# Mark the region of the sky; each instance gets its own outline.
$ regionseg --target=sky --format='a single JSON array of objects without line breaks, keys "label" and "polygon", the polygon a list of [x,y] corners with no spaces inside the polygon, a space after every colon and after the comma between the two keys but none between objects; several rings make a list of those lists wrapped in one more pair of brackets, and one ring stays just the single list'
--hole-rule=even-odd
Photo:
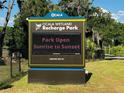
[{"label": "sky", "polygon": [[[124,23],[124,0],[94,0],[93,5],[93,6],[100,7],[104,10],[107,11],[111,12],[112,16],[112,18],[113,18],[122,23]],[[17,4],[15,1],[15,4],[12,10],[12,11],[9,23],[8,22],[8,26],[13,26],[14,22],[13,23],[14,17],[19,11],[19,9]],[[4,21],[6,14],[7,9],[2,9],[4,10],[0,10],[0,26],[3,26],[4,22]],[[56,4],[61,0],[50,0],[55,4]],[[8,6],[8,3],[6,3],[6,6]],[[10,0],[6,0],[8,1]],[[3,0],[0,0],[1,1]]]},{"label": "sky", "polygon": [[[19,9],[17,3],[17,2],[16,3],[15,1],[14,6],[11,13],[10,19],[8,25],[9,26],[13,26],[14,22],[13,23],[14,17],[19,11]],[[7,10],[6,8],[1,10],[0,11],[0,26],[4,26],[3,25],[5,21],[4,22]],[[7,4],[6,2],[5,6],[8,7],[8,1],[10,0],[7,0]],[[0,1],[4,1],[2,0],[0,0]],[[16,1],[18,1],[16,0],[14,0]]]}]

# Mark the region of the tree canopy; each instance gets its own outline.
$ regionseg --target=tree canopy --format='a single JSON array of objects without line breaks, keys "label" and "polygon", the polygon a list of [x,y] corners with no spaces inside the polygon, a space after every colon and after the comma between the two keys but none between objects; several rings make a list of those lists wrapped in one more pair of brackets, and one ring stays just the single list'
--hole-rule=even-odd
[{"label": "tree canopy", "polygon": [[[112,45],[120,45],[120,44],[124,45],[124,24],[121,23],[116,21],[115,19],[112,19],[111,14],[110,12],[104,12],[102,8],[93,6],[93,0],[61,0],[59,4],[55,5],[50,2],[52,1],[46,0],[17,0],[18,6],[20,10],[20,11],[15,17],[14,23],[15,22],[13,29],[7,34],[8,37],[13,37],[15,41],[15,46],[13,46],[20,49],[24,49],[24,55],[28,56],[28,23],[25,19],[31,16],[42,16],[46,15],[49,11],[56,10],[58,10],[66,13],[71,16],[84,16],[87,20],[87,29],[91,30],[94,33],[98,33],[101,38],[102,38],[103,44],[105,46]],[[12,34],[14,35],[10,35],[10,32]],[[12,38],[8,38],[11,40],[12,40]],[[93,38],[91,37],[90,37],[91,39]]]}]

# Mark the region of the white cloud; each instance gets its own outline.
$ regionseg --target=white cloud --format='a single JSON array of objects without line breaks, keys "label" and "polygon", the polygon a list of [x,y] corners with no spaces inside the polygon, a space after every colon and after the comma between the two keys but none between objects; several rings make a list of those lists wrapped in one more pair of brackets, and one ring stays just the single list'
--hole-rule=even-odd
[{"label": "white cloud", "polygon": [[117,22],[119,18],[119,16],[114,13],[112,13],[112,17],[111,18],[116,20]]},{"label": "white cloud", "polygon": [[124,16],[124,10],[119,10],[117,14],[119,16]]},{"label": "white cloud", "polygon": [[101,9],[103,13],[109,13],[109,11],[103,8],[99,8]]},{"label": "white cloud", "polygon": [[[118,22],[124,23],[124,10],[120,10],[115,13],[112,13],[111,16],[111,18],[116,20]],[[103,13],[111,13],[109,11],[103,8],[100,8]]]},{"label": "white cloud", "polygon": [[116,13],[112,13],[112,18],[122,23],[124,23],[124,10],[120,10]]},{"label": "white cloud", "polygon": [[[14,24],[14,18],[13,17],[11,18],[10,19],[8,23],[8,26],[12,27]],[[5,22],[5,18],[4,17],[0,17],[0,26],[3,26]]]}]

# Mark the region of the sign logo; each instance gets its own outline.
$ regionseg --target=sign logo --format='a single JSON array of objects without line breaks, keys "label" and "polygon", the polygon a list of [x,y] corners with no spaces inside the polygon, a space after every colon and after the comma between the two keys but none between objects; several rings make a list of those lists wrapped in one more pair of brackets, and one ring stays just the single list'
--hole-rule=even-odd
[{"label": "sign logo", "polygon": [[35,27],[36,31],[40,29],[42,25],[40,24],[35,24]]},{"label": "sign logo", "polygon": [[56,13],[51,13],[51,17],[62,17],[63,15],[59,13],[58,14]]}]

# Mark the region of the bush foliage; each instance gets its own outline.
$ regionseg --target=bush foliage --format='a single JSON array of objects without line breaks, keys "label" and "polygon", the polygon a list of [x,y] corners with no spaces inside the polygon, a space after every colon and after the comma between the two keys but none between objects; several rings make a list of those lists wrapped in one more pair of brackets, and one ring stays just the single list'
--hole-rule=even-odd
[{"label": "bush foliage", "polygon": [[120,46],[114,46],[111,48],[110,49],[111,54],[117,56],[124,56],[124,46],[122,45],[118,45]]}]

